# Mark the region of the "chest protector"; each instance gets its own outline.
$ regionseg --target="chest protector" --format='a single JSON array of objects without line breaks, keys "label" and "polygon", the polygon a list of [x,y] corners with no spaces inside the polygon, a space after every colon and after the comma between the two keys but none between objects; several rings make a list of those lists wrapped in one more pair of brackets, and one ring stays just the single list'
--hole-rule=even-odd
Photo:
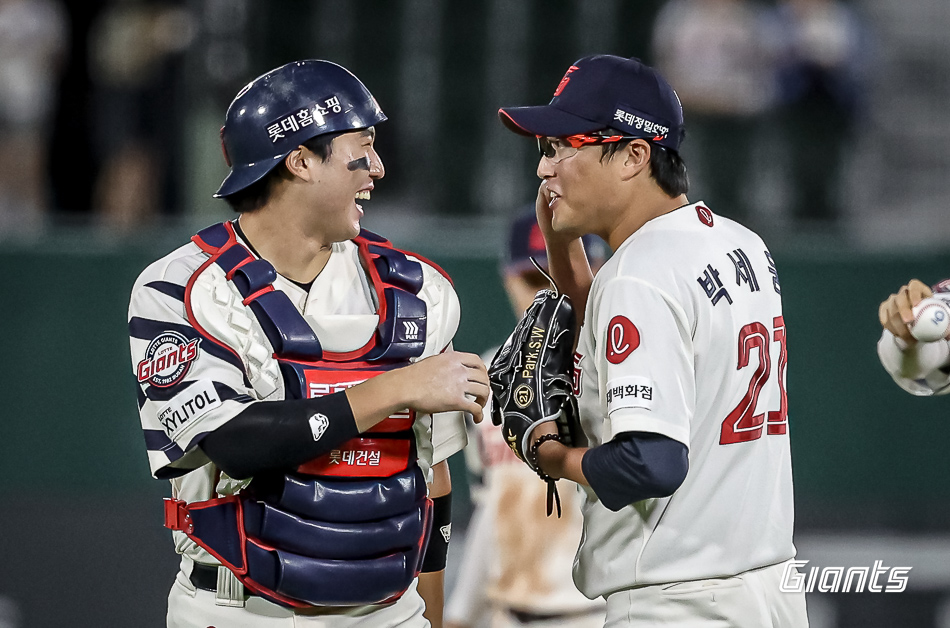
[{"label": "chest protector", "polygon": [[[431,507],[423,474],[417,463],[412,410],[393,415],[359,437],[343,443],[328,454],[305,463],[291,473],[257,478],[240,494],[188,504],[173,499],[165,501],[165,526],[183,532],[227,566],[250,591],[278,604],[293,607],[366,605],[398,600],[419,573],[431,526]],[[378,297],[379,324],[373,337],[363,348],[346,353],[325,352],[312,329],[284,292],[273,289],[278,274],[268,261],[256,258],[236,240],[232,224],[223,222],[200,231],[192,240],[211,257],[193,276],[197,277],[209,264],[218,264],[255,316],[274,349],[285,386],[285,399],[312,398],[336,392],[386,371],[409,364],[409,359],[423,355],[426,336],[426,303],[417,296],[423,285],[422,267],[384,239],[364,230],[354,241]],[[188,307],[190,323],[210,341],[222,344],[201,328]]]}]

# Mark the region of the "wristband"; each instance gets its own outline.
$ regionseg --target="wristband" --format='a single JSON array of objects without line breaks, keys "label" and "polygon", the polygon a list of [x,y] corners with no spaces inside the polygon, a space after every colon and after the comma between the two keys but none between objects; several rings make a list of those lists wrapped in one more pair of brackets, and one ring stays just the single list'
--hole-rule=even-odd
[{"label": "wristband", "polygon": [[425,573],[435,572],[444,570],[446,566],[448,547],[451,535],[451,493],[433,499],[433,525],[422,566],[421,571]]}]

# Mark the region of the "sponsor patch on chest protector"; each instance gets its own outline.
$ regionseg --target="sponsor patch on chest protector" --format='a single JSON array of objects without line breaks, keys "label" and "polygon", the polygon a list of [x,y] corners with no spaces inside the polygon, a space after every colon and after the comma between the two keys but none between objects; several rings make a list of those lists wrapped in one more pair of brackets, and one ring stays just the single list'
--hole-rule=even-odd
[{"label": "sponsor patch on chest protector", "polygon": [[627,376],[614,379],[608,382],[606,390],[607,411],[608,415],[618,409],[631,408],[639,408],[651,410],[655,399],[656,391],[653,380],[644,377],[634,376]]},{"label": "sponsor patch on chest protector", "polygon": [[200,380],[177,395],[163,408],[158,412],[158,418],[169,438],[178,430],[190,422],[199,418],[211,410],[220,406],[222,402],[211,381],[207,380]]}]

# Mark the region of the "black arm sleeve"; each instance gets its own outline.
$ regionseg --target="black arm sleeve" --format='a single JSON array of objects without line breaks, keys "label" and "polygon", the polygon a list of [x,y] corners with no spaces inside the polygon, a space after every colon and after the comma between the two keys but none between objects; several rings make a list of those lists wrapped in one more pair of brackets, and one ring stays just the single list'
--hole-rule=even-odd
[{"label": "black arm sleeve", "polygon": [[263,471],[289,469],[327,453],[348,439],[356,437],[359,433],[345,391],[313,399],[253,403],[232,419],[203,438],[200,446],[210,460],[229,476],[238,479],[253,477]]},{"label": "black arm sleeve", "polygon": [[644,499],[670,496],[684,482],[688,469],[688,449],[684,444],[659,434],[643,432],[626,432],[616,436],[613,440],[587,451],[582,458],[582,469],[589,484],[603,504],[612,511],[617,511],[627,505]]}]

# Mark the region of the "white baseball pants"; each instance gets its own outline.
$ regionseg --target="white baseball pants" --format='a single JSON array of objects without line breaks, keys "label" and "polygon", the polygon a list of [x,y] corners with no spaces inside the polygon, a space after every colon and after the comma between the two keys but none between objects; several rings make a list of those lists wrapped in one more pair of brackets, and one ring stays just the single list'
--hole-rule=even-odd
[{"label": "white baseball pants", "polygon": [[422,616],[425,606],[414,582],[403,596],[393,604],[349,609],[327,609],[327,613],[314,615],[302,615],[256,596],[248,597],[244,608],[215,605],[215,593],[195,588],[184,573],[179,571],[168,598],[167,628],[394,628],[398,626],[409,628],[430,628],[430,623]]},{"label": "white baseball pants", "polygon": [[804,593],[783,593],[779,587],[786,563],[779,564],[742,573],[732,577],[647,586],[618,592],[608,596],[606,628],[635,627],[693,628],[807,628],[808,624]]}]

